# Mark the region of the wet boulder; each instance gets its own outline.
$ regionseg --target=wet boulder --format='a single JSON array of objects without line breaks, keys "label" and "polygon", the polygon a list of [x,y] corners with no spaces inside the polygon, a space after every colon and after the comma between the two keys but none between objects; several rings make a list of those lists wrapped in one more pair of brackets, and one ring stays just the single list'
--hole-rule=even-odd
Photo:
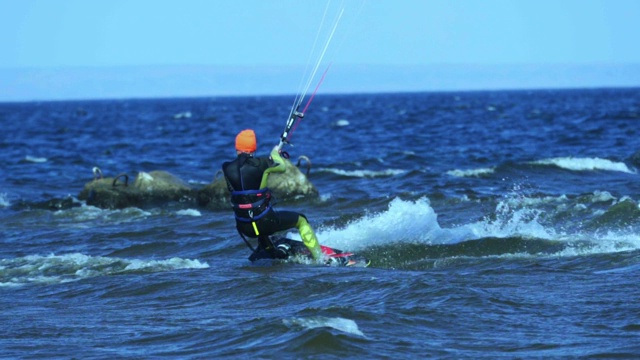
[{"label": "wet boulder", "polygon": [[128,207],[144,207],[153,206],[173,201],[182,202],[194,201],[194,190],[180,179],[166,171],[154,171],[150,172],[140,172],[131,185],[127,174],[122,174],[112,178],[97,178],[87,184],[78,196],[79,200],[85,200],[88,205],[109,209],[120,209]]},{"label": "wet boulder", "polygon": [[82,203],[76,199],[70,196],[63,198],[52,198],[48,200],[44,201],[34,202],[29,202],[24,200],[20,200],[15,204],[10,207],[15,210],[36,209],[56,211],[63,210],[69,210],[69,209],[82,206]]}]

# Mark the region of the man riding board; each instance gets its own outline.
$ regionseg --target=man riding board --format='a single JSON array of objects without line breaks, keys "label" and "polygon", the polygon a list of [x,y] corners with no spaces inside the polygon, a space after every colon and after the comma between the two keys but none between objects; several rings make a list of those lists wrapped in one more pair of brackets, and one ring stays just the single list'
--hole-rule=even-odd
[{"label": "man riding board", "polygon": [[252,249],[245,237],[258,238],[258,248],[254,250],[254,255],[257,251],[265,250],[274,258],[285,258],[289,256],[287,244],[274,247],[269,235],[292,228],[297,228],[304,244],[309,250],[314,260],[320,262],[323,258],[320,246],[313,230],[304,215],[293,211],[276,211],[271,204],[272,193],[267,186],[269,173],[285,172],[286,168],[285,162],[280,153],[280,145],[275,146],[272,150],[269,157],[253,157],[257,149],[256,133],[250,129],[242,130],[236,137],[235,144],[237,155],[236,159],[223,163],[222,168],[228,188],[231,194],[231,201],[235,214],[237,230],[243,238]]}]

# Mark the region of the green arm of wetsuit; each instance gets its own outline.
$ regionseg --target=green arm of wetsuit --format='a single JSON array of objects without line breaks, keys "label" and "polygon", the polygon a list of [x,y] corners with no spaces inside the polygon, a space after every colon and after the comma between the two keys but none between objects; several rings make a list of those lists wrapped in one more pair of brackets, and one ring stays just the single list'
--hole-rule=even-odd
[{"label": "green arm of wetsuit", "polygon": [[271,152],[270,155],[275,164],[274,166],[270,167],[264,171],[260,186],[260,189],[267,187],[268,181],[268,175],[271,173],[281,173],[286,171],[286,167],[285,160],[281,156],[277,147],[274,147]]}]

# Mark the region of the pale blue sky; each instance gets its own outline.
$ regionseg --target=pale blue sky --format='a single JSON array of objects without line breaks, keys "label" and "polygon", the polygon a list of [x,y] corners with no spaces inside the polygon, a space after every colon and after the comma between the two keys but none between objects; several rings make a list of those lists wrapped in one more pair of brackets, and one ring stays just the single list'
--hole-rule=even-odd
[{"label": "pale blue sky", "polygon": [[[469,89],[483,88],[480,78],[486,78],[488,69],[506,65],[512,69],[501,75],[506,82],[511,75],[514,88],[528,85],[517,69],[551,66],[580,66],[587,71],[593,86],[640,85],[637,69],[607,80],[594,74],[594,67],[611,69],[640,64],[640,0],[468,0],[463,1],[423,0],[300,0],[186,0],[174,1],[152,0],[0,0],[0,82],[0,99],[63,97],[60,93],[75,89],[67,97],[140,96],[172,96],[170,89],[166,94],[156,92],[163,76],[174,85],[174,95],[215,95],[225,89],[221,78],[210,89],[197,74],[201,68],[201,77],[214,76],[224,67],[243,68],[255,74],[286,68],[301,77],[320,23],[327,3],[331,20],[340,8],[345,10],[327,54],[337,72],[358,73],[370,82],[388,66],[420,67],[425,90],[439,90],[432,85],[440,80],[442,89],[465,88],[462,72],[469,73],[480,67],[485,73],[480,77],[469,74]],[[376,90],[402,91],[404,79],[411,78],[411,70],[403,75],[370,85]],[[263,87],[239,76],[246,82],[243,88],[228,83],[229,93],[271,92],[269,87]],[[144,84],[134,78],[153,68],[154,84]],[[448,66],[441,76],[455,76],[457,85],[446,87],[447,80],[437,75],[442,66]],[[421,86],[412,79],[406,83],[407,90],[419,90]],[[348,84],[335,85],[328,90],[349,91]],[[273,93],[286,91],[288,84],[284,85]],[[194,79],[194,86],[189,90],[189,77]],[[359,91],[355,75],[353,91]],[[553,81],[553,74],[543,74]],[[487,88],[497,86],[488,81]]]}]

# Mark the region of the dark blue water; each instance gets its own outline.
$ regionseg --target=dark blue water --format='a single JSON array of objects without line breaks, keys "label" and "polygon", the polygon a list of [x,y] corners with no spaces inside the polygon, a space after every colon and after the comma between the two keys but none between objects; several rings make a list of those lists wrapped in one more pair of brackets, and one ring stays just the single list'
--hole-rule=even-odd
[{"label": "dark blue water", "polygon": [[[205,208],[191,202],[103,210],[76,199],[98,165],[106,175],[166,170],[198,189],[211,182],[222,162],[234,157],[233,140],[239,129],[254,128],[259,136],[259,152],[268,153],[282,131],[293,97],[267,97],[0,103],[0,307],[0,356],[8,358],[238,358],[410,358],[426,356],[452,358],[636,357],[640,352],[640,206],[640,89],[578,90],[344,95],[319,95],[292,136],[291,158],[306,154],[313,162],[309,180],[319,189],[319,197],[280,202],[277,207],[301,210],[308,216],[322,244],[360,253],[372,259],[371,268],[338,268],[287,263],[252,265],[247,259],[249,251],[236,234],[231,211]],[[55,208],[63,200],[76,206]]]}]

